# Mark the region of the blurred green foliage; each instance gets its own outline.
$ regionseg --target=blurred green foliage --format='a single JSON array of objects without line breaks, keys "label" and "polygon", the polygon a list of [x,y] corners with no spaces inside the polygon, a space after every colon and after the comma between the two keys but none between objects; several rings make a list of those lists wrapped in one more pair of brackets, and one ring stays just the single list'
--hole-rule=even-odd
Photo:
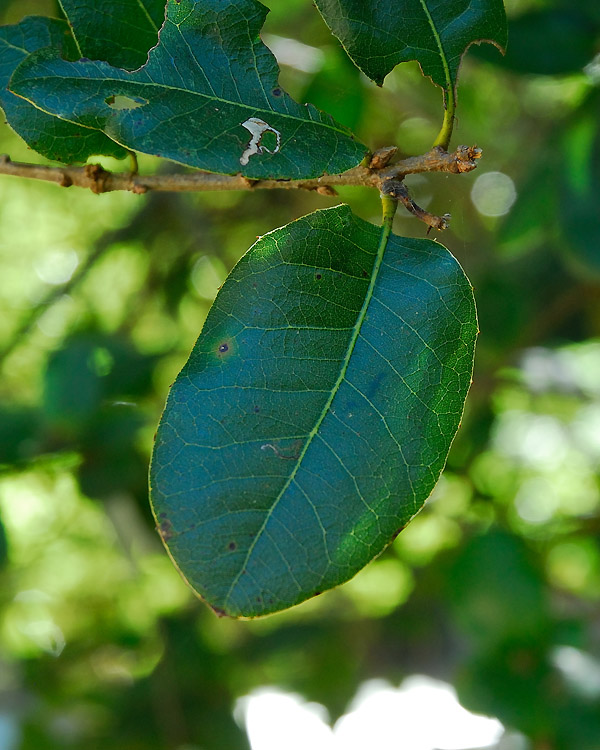
[{"label": "blurred green foliage", "polygon": [[[455,143],[478,143],[485,151],[479,169],[471,175],[414,177],[409,180],[418,201],[454,220],[443,240],[457,255],[475,286],[481,330],[474,384],[445,474],[422,512],[383,555],[349,584],[283,614],[250,623],[219,620],[191,596],[162,549],[147,504],[146,469],[154,431],[169,385],[184,362],[224,275],[258,235],[335,200],[293,191],[194,195],[91,194],[0,177],[0,359],[0,746],[3,750],[247,748],[248,742],[232,711],[236,699],[263,684],[295,691],[341,716],[363,680],[377,676],[396,683],[417,671],[454,682],[465,707],[495,715],[533,750],[597,750],[600,746],[600,224],[600,59],[600,14],[595,0],[572,5],[556,0],[510,1],[512,35],[507,59],[477,50],[463,64]],[[397,143],[406,154],[427,149],[440,126],[441,96],[412,64],[399,67],[380,90],[355,75],[309,2],[274,0],[266,31],[288,50],[281,81],[291,93],[328,109],[373,147]],[[470,197],[478,178],[497,171],[514,181],[516,202],[499,182],[497,197],[482,214]],[[17,22],[25,13],[59,14],[51,0],[4,0],[0,22]],[[360,216],[378,222],[378,197],[371,191],[345,188],[340,195]],[[41,160],[4,126],[0,131],[0,150],[26,162]],[[424,236],[424,227],[404,213],[395,221],[398,234]],[[175,168],[142,157],[143,172]],[[291,37],[306,47],[284,46]]]}]

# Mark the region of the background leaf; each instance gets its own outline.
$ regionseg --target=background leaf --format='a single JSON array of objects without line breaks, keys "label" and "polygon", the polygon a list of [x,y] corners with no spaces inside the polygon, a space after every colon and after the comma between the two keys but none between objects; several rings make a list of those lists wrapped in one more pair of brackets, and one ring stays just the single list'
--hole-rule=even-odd
[{"label": "background leaf", "polygon": [[398,63],[417,60],[426,76],[443,88],[455,87],[460,62],[467,47],[474,42],[484,40],[493,42],[503,48],[506,43],[506,21],[502,0],[483,0],[474,4],[463,0],[450,0],[435,3],[429,0],[326,0],[316,0],[317,7],[331,30],[363,73],[381,86],[385,77]]},{"label": "background leaf", "polygon": [[597,219],[598,205],[598,196],[600,189],[600,174],[597,166],[600,162],[600,132],[598,128],[598,113],[600,109],[600,93],[596,88],[584,102],[562,135],[562,162],[563,166],[558,175],[558,204],[564,230],[564,242],[561,248],[571,260],[583,278],[600,278],[600,223]]},{"label": "background leaf", "polygon": [[23,99],[14,95],[7,88],[11,76],[16,67],[32,52],[50,46],[56,48],[58,54],[64,54],[72,58],[77,56],[77,50],[66,23],[60,20],[41,17],[28,17],[18,24],[0,27],[0,104],[11,127],[26,141],[29,146],[47,158],[70,163],[86,161],[89,156],[99,154],[121,158],[125,156],[125,150],[101,132],[61,120],[38,109]]},{"label": "background leaf", "polygon": [[460,419],[470,380],[477,325],[471,287],[457,263],[443,247],[431,241],[391,237],[381,267],[378,252],[380,229],[353,216],[348,206],[338,206],[303,218],[260,239],[235,268],[218,295],[190,359],[173,386],[157,437],[151,473],[152,503],[163,538],[184,576],[212,607],[233,616],[255,616],[286,608],[349,579],[377,555],[422,506],[439,476]]},{"label": "background leaf", "polygon": [[277,62],[258,37],[267,9],[253,0],[219,1],[171,0],[158,46],[151,51],[147,65],[132,74],[102,62],[67,62],[54,52],[43,51],[27,59],[14,74],[11,85],[12,90],[57,116],[104,132],[128,148],[168,158],[184,164],[222,173],[238,173],[257,178],[291,178],[314,177],[326,172],[339,173],[358,164],[367,149],[355,141],[349,131],[312,106],[296,104],[279,86]]},{"label": "background leaf", "polygon": [[103,60],[114,66],[130,69],[134,69],[143,65],[147,59],[149,49],[157,44],[158,32],[164,20],[166,0],[77,0],[59,0],[68,19],[82,56],[95,60]]},{"label": "background leaf", "polygon": [[485,46],[475,51],[480,58],[492,61],[501,66],[518,72],[535,74],[554,75],[578,71],[591,61],[597,48],[598,37],[600,30],[600,18],[596,22],[588,11],[579,6],[547,8],[533,10],[510,20],[509,27],[510,43],[507,48],[506,55],[501,55],[498,50]]}]

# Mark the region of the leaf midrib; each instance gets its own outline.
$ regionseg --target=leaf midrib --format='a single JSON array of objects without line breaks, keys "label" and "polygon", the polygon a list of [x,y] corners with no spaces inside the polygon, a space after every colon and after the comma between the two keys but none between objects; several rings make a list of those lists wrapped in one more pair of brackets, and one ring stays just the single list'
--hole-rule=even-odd
[{"label": "leaf midrib", "polygon": [[434,22],[433,18],[428,8],[425,0],[419,0],[432,31],[435,40],[439,50],[440,57],[444,71],[448,92],[452,91],[453,84],[451,75],[445,51],[442,42],[441,37]]},{"label": "leaf midrib", "polygon": [[[214,102],[241,107],[250,112],[276,116],[289,119],[296,123],[306,123],[329,129],[351,139],[351,133],[345,128],[324,122],[321,118],[322,113],[318,110],[319,120],[307,119],[271,109],[267,109],[242,102],[237,102],[175,86],[157,83],[152,81],[144,82],[117,78],[117,79],[102,77],[78,76],[61,76],[61,80],[87,81],[101,83],[127,84],[132,86],[151,87],[196,96]],[[31,99],[21,94],[17,94],[38,108],[63,120],[79,125],[80,123],[45,109]],[[50,81],[55,80],[57,76],[38,76],[34,78],[22,79],[21,84],[25,80],[38,81]],[[81,125],[102,132],[102,128],[95,128],[91,126]],[[294,104],[299,104],[290,97]],[[199,66],[200,70],[206,75],[203,69]],[[10,89],[11,93],[15,93]]]},{"label": "leaf midrib", "polygon": [[372,299],[376,282],[382,263],[390,233],[384,224],[368,288],[342,362],[340,373],[330,392],[329,396],[313,428],[308,435],[294,467],[267,514],[263,523],[253,539],[239,572],[234,579],[225,597],[223,605],[227,611],[227,605],[241,577],[249,562],[253,552],[268,524],[277,506],[294,480],[302,464],[304,458],[314,438],[317,434],[324,420],[345,377],[351,358],[370,304]]}]

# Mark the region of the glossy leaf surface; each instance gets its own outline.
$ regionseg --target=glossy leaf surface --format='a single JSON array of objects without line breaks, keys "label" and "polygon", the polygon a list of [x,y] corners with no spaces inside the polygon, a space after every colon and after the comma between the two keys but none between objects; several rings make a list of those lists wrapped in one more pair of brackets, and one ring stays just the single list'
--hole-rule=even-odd
[{"label": "glossy leaf surface", "polygon": [[82,56],[95,60],[104,60],[115,66],[130,69],[134,69],[143,65],[147,59],[149,49],[157,44],[158,32],[164,20],[166,0],[60,0],[61,5],[72,27],[74,35]]},{"label": "glossy leaf surface", "polygon": [[291,178],[314,177],[326,172],[339,173],[358,164],[367,150],[346,129],[313,107],[296,104],[279,86],[276,60],[258,36],[268,10],[254,0],[170,0],[159,43],[150,53],[147,64],[133,74],[102,62],[67,62],[53,51],[43,51],[27,59],[14,74],[10,88],[45,111],[89,128],[101,130],[127,148],[167,158],[191,166],[222,173],[241,173],[254,178]]},{"label": "glossy leaf surface", "polygon": [[456,87],[458,70],[463,54],[472,42],[484,40],[491,41],[502,47],[506,44],[506,21],[502,0],[446,0],[442,2],[431,0],[316,0],[316,4],[328,26],[340,41],[357,66],[370,78],[380,85],[387,74],[399,63],[414,60],[418,61],[424,73],[440,86],[447,89]]},{"label": "glossy leaf surface", "polygon": [[216,611],[233,617],[262,615],[289,607],[347,580],[376,556],[423,505],[439,476],[460,419],[471,376],[477,324],[471,286],[449,251],[433,241],[391,237],[384,255],[378,251],[381,229],[355,217],[346,205],[317,212],[262,237],[238,263],[217,296],[195,348],[172,388],[156,440],[151,472],[151,500],[163,540],[186,580]]},{"label": "glossy leaf surface", "polygon": [[9,124],[32,148],[48,158],[69,163],[84,161],[91,155],[100,154],[122,158],[125,154],[124,149],[101,132],[70,123],[41,111],[23,99],[14,95],[7,88],[11,76],[16,68],[31,52],[50,46],[55,47],[57,54],[78,55],[66,22],[42,17],[28,17],[18,24],[0,27],[0,103]]}]

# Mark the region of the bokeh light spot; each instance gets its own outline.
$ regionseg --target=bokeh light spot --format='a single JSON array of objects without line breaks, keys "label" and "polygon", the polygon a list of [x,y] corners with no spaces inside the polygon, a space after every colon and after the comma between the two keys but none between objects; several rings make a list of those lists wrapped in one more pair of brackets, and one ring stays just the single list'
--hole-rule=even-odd
[{"label": "bokeh light spot", "polygon": [[517,193],[513,180],[506,174],[496,171],[479,174],[473,185],[471,192],[471,199],[479,213],[485,216],[496,217],[507,214],[513,205],[517,197]]}]

